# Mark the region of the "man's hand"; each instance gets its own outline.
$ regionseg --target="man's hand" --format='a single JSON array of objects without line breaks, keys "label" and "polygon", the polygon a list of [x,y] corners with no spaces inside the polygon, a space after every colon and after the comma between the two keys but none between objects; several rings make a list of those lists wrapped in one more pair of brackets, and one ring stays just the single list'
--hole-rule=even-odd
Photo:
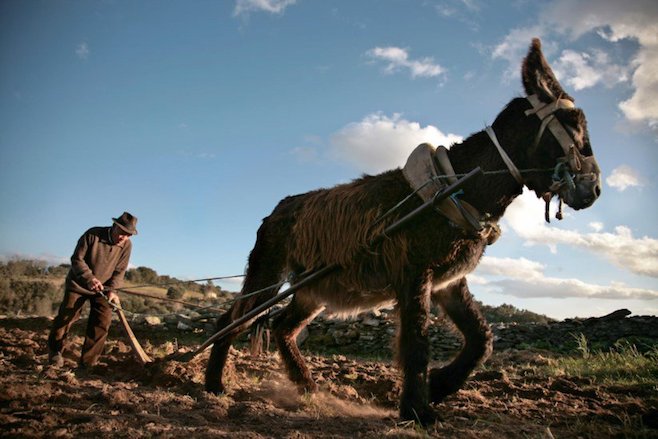
[{"label": "man's hand", "polygon": [[88,287],[91,291],[98,292],[99,292],[103,290],[103,285],[98,279],[94,278],[92,278],[90,282],[89,280]]},{"label": "man's hand", "polygon": [[118,306],[120,306],[120,299],[118,295],[114,291],[110,291],[107,295],[108,301],[113,303]]}]

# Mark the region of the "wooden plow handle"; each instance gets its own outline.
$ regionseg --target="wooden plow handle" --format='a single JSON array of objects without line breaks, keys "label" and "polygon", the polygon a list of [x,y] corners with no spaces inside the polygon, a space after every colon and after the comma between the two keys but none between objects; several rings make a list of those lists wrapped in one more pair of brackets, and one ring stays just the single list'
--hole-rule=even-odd
[{"label": "wooden plow handle", "polygon": [[152,359],[148,356],[135,336],[128,322],[122,309],[117,307],[115,309],[124,330],[129,340],[132,350],[134,358],[142,365],[152,362]]},{"label": "wooden plow handle", "polygon": [[128,338],[130,346],[131,346],[134,358],[142,365],[144,365],[153,361],[146,353],[137,339],[134,334],[121,307],[109,300],[108,296],[106,295],[105,291],[101,291],[100,294],[109,304],[117,314],[125,333]]}]

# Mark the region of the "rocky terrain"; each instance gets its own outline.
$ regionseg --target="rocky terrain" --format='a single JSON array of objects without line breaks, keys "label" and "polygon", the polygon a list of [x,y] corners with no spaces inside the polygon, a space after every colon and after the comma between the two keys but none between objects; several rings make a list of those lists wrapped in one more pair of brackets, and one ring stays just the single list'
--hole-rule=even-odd
[{"label": "rocky terrain", "polygon": [[[44,317],[0,318],[0,435],[4,437],[97,437],[101,434],[118,437],[344,438],[419,437],[501,438],[658,437],[658,387],[655,380],[647,384],[600,380],[553,370],[555,360],[569,351],[573,354],[580,333],[594,346],[612,346],[623,338],[647,349],[658,343],[658,319],[651,317],[626,317],[621,314],[605,319],[575,320],[537,325],[494,325],[496,352],[484,367],[479,368],[464,388],[436,408],[442,419],[426,430],[411,423],[399,423],[396,411],[399,388],[399,372],[387,353],[394,327],[390,313],[368,314],[354,321],[338,322],[324,319],[313,323],[302,341],[308,362],[322,390],[314,395],[299,395],[284,376],[277,353],[250,354],[247,344],[232,350],[227,395],[215,396],[204,393],[202,384],[207,352],[189,362],[165,361],[165,357],[176,350],[189,351],[206,338],[209,321],[200,313],[173,319],[134,319],[132,325],[143,347],[157,361],[144,367],[133,360],[129,346],[115,322],[101,364],[91,372],[76,369],[85,321],[76,324],[63,369],[49,367],[45,345],[50,319]],[[449,357],[460,341],[437,316],[432,335],[436,366]]]},{"label": "rocky terrain", "polygon": [[[587,339],[594,348],[606,350],[613,346],[620,339],[630,341],[643,351],[658,343],[658,318],[651,316],[629,316],[630,311],[622,309],[603,317],[584,319],[570,319],[545,323],[491,323],[495,350],[537,348],[566,353],[574,349],[581,335]],[[363,356],[366,352],[380,356],[390,356],[391,347],[396,330],[395,315],[393,309],[365,313],[352,320],[340,320],[319,316],[300,335],[298,343],[307,350],[324,353],[335,351],[343,354],[352,353]],[[217,314],[216,310],[187,311],[160,316],[133,315],[133,326],[165,332],[172,330],[201,334],[208,337],[215,332],[214,320]],[[435,359],[446,359],[460,349],[462,338],[440,314],[433,314],[430,335]],[[250,335],[246,333],[241,340],[246,341]]]}]

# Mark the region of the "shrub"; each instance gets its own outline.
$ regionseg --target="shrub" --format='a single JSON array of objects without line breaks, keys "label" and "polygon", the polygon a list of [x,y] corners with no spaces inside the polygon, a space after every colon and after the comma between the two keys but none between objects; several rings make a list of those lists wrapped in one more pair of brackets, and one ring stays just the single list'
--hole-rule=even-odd
[{"label": "shrub", "polygon": [[182,287],[178,286],[170,286],[167,290],[167,297],[171,299],[181,299],[183,296],[185,291]]},{"label": "shrub", "polygon": [[0,265],[0,274],[4,277],[33,276],[40,276],[46,274],[47,265],[44,261],[20,259],[13,259],[1,264]]},{"label": "shrub", "polygon": [[159,281],[159,277],[156,271],[147,267],[141,266],[134,269],[131,269],[126,272],[125,277],[129,282],[143,284],[157,284]]},{"label": "shrub", "polygon": [[57,266],[51,266],[47,268],[47,272],[49,276],[56,277],[66,277],[72,265],[68,264],[61,264]]},{"label": "shrub", "polygon": [[39,280],[31,280],[3,279],[0,283],[0,312],[13,313],[22,313],[42,315],[51,315],[58,305],[58,302],[62,288],[57,286],[51,282]]}]

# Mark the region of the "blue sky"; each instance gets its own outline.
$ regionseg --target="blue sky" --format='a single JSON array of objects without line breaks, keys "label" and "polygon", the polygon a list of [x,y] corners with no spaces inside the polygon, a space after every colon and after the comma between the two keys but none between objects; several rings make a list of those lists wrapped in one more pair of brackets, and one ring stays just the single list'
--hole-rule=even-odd
[{"label": "blue sky", "polygon": [[[474,296],[488,305],[507,303],[558,318],[601,315],[625,307],[637,314],[658,314],[658,211],[656,204],[658,121],[658,5],[653,1],[572,0],[492,2],[479,0],[361,1],[265,0],[209,1],[43,1],[5,0],[0,3],[0,203],[0,257],[38,257],[53,263],[67,261],[79,236],[90,226],[107,225],[125,209],[139,217],[139,235],[135,237],[132,264],[148,266],[161,273],[189,279],[242,273],[259,224],[282,197],[348,181],[365,173],[373,174],[403,165],[408,153],[421,141],[447,145],[484,128],[511,98],[522,95],[519,67],[532,37],[541,37],[545,53],[563,84],[587,115],[592,146],[603,171],[603,195],[592,208],[577,212],[566,209],[564,221],[543,224],[543,204],[528,192],[516,200],[501,223],[504,233],[469,279]],[[239,290],[239,284],[221,283],[224,288]]]}]

